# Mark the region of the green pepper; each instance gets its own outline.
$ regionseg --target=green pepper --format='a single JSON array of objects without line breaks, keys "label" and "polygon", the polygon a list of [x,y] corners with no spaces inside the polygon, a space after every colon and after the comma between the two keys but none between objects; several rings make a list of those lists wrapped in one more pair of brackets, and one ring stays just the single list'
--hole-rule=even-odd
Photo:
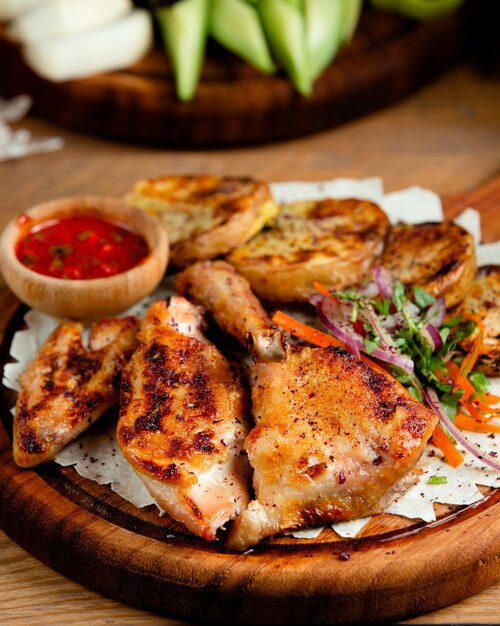
[{"label": "green pepper", "polygon": [[304,9],[309,72],[313,81],[318,77],[334,58],[340,46],[345,26],[346,4],[352,0],[305,0]]},{"label": "green pepper", "polygon": [[308,96],[312,94],[312,81],[309,69],[304,15],[300,9],[297,0],[261,0],[258,7],[264,30],[272,50],[275,56],[288,74],[297,90],[303,95]]},{"label": "green pepper", "polygon": [[457,8],[465,0],[371,0],[372,5],[380,9],[398,12],[406,16],[419,20],[427,20],[437,18],[451,12]]},{"label": "green pepper", "polygon": [[345,0],[346,8],[344,19],[344,28],[342,36],[342,43],[348,43],[352,39],[360,18],[363,0]]},{"label": "green pepper", "polygon": [[174,72],[177,94],[180,100],[187,101],[192,99],[196,91],[202,67],[208,32],[209,0],[180,0],[171,6],[159,7],[154,10]]},{"label": "green pepper", "polygon": [[275,72],[275,66],[271,57],[262,26],[256,9],[244,0],[213,0],[210,27],[210,33],[221,45],[241,57],[261,71],[269,74]]}]

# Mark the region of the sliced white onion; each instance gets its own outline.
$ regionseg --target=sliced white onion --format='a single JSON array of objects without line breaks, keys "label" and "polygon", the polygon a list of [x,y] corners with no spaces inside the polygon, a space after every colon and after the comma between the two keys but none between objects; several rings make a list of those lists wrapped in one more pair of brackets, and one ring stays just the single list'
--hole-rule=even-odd
[{"label": "sliced white onion", "polygon": [[56,82],[85,77],[93,74],[121,69],[127,67],[140,60],[150,49],[153,43],[153,31],[151,17],[147,10],[136,9],[126,16],[106,26],[74,35],[28,45],[24,50],[24,55],[27,62],[34,71],[45,78]]},{"label": "sliced white onion", "polygon": [[11,20],[19,16],[36,5],[46,0],[0,0],[0,21],[4,20],[6,21]]},{"label": "sliced white onion", "polygon": [[133,6],[131,0],[61,0],[46,0],[19,16],[11,25],[8,34],[26,44],[34,43],[95,29],[110,23],[124,16],[132,10]]}]

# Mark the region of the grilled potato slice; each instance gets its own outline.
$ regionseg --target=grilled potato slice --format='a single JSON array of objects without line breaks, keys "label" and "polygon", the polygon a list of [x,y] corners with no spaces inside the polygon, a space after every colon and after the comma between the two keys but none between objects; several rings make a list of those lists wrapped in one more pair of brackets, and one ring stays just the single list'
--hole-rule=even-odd
[{"label": "grilled potato slice", "polygon": [[[470,289],[464,299],[454,312],[459,313],[474,312],[483,320],[484,329],[482,345],[475,368],[489,375],[500,375],[500,265],[480,267]],[[463,348],[469,350],[475,335],[473,334],[461,343]]]},{"label": "grilled potato slice", "polygon": [[382,258],[382,265],[394,276],[407,285],[417,285],[425,289],[435,297],[444,297],[447,307],[454,306],[464,298],[472,283],[476,270],[476,260],[473,236],[460,226],[449,221],[439,223],[426,223],[414,225],[399,224],[391,229]]},{"label": "grilled potato slice", "polygon": [[184,267],[196,261],[212,259],[227,253],[235,247],[244,243],[261,230],[264,225],[278,213],[279,207],[273,200],[267,184],[243,177],[223,177],[208,175],[199,176],[169,176],[137,181],[125,198],[129,203],[150,213],[159,215],[168,233],[171,246],[170,261],[176,267]]},{"label": "grilled potato slice", "polygon": [[272,301],[307,301],[314,290],[313,281],[318,281],[330,288],[340,289],[359,283],[372,264],[376,255],[381,252],[385,235],[389,225],[386,215],[376,204],[368,201],[352,199],[341,200],[327,199],[319,201],[306,201],[285,205],[273,223],[247,243],[233,250],[226,258],[250,283],[253,291],[261,298]]}]

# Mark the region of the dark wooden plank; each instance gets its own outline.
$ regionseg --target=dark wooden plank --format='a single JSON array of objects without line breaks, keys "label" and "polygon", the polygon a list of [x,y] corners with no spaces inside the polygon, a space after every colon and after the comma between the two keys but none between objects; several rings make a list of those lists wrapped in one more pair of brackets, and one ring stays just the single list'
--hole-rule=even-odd
[{"label": "dark wooden plank", "polygon": [[42,116],[66,126],[120,139],[181,147],[213,147],[265,142],[307,134],[335,126],[398,100],[437,76],[461,56],[467,41],[467,22],[464,11],[433,22],[419,23],[366,8],[354,39],[316,82],[314,97],[307,99],[297,94],[282,73],[272,76],[263,75],[216,46],[211,46],[196,97],[191,103],[181,103],[176,99],[171,73],[163,55],[157,51],[130,70],[57,84],[44,80],[30,71],[24,63],[18,47],[0,34],[0,91],[8,96],[27,91],[34,96],[36,109]]}]

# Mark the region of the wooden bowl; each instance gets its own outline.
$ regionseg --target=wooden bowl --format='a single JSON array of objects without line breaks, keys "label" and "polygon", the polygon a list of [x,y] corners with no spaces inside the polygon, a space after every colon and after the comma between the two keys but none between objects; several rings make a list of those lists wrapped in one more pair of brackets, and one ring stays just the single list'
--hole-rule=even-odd
[{"label": "wooden bowl", "polygon": [[[4,229],[0,239],[0,267],[6,284],[19,299],[31,307],[56,317],[89,320],[120,313],[138,302],[155,289],[161,280],[167,267],[169,247],[167,234],[158,219],[138,209],[129,206],[119,199],[87,196],[53,200],[34,206],[24,213],[31,218],[26,224],[18,218],[11,220]],[[109,277],[84,280],[74,280],[51,277],[37,273],[21,263],[15,253],[17,242],[35,225],[50,220],[79,215],[86,215],[120,223],[127,225],[145,239],[150,251],[142,262],[129,270]]]}]

